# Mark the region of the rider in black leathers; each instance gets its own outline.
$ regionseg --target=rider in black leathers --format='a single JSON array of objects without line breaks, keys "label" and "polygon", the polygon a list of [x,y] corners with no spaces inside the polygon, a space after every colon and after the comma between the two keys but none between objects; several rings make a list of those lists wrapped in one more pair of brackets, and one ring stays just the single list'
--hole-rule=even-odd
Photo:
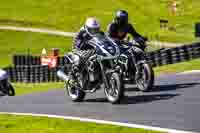
[{"label": "rider in black leathers", "polygon": [[112,23],[109,24],[107,29],[108,35],[112,38],[116,40],[122,40],[126,37],[127,33],[131,34],[133,38],[137,38],[138,41],[139,39],[139,44],[144,47],[145,42],[147,39],[148,38],[144,37],[137,32],[136,31],[133,26],[132,24],[128,23],[128,13],[124,10],[121,10],[117,11],[114,19]]},{"label": "rider in black leathers", "polygon": [[[148,38],[144,37],[137,32],[136,31],[134,28],[132,24],[128,23],[128,13],[124,10],[120,10],[118,11],[117,11],[114,19],[112,23],[109,24],[107,30],[109,38],[110,37],[118,44],[122,53],[124,52],[123,50],[126,45],[132,45],[132,43],[128,43],[124,41],[125,38],[128,33],[131,34],[131,35],[138,44],[140,44],[139,47],[143,50],[144,50],[146,46],[145,43],[147,40],[147,39]],[[128,75],[134,75],[134,67],[130,67],[132,66],[132,63],[128,63],[128,68],[132,68],[130,69],[128,69]],[[132,59],[131,56],[132,53],[126,53],[130,61]],[[139,53],[136,49],[135,53],[138,53],[135,55],[139,55]],[[120,45],[122,44],[127,44],[125,45]],[[133,78],[134,78],[134,76],[130,77]]]}]

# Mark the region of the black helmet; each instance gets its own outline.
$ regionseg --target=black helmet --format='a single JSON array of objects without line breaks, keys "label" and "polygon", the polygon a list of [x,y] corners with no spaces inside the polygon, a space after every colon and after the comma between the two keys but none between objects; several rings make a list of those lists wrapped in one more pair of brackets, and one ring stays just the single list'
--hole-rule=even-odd
[{"label": "black helmet", "polygon": [[118,10],[116,13],[115,19],[116,23],[122,26],[128,24],[128,13],[124,10]]}]

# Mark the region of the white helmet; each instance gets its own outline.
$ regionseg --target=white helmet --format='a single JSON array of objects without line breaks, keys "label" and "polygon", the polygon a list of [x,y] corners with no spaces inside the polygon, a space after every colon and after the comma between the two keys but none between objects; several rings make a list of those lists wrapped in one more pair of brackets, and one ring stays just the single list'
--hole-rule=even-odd
[{"label": "white helmet", "polygon": [[90,17],[89,19],[88,17],[85,23],[86,31],[90,33],[88,34],[94,34],[99,32],[100,30],[100,25],[98,21],[97,22],[96,18]]}]

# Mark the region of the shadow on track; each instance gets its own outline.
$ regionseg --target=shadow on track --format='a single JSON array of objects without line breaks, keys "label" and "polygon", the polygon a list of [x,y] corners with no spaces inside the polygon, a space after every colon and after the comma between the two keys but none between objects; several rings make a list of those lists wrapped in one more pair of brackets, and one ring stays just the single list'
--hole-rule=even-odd
[{"label": "shadow on track", "polygon": [[[146,103],[156,101],[163,100],[167,100],[180,95],[181,94],[149,94],[147,95],[131,96],[125,96],[123,100],[122,100],[120,104],[135,104]],[[86,99],[85,102],[104,103],[108,102],[106,98],[98,98],[94,99]]]},{"label": "shadow on track", "polygon": [[125,97],[124,100],[119,104],[138,104],[151,102],[155,101],[166,100],[173,98],[180,95],[181,94],[149,94],[151,95],[147,95],[131,96]]},{"label": "shadow on track", "polygon": [[[160,85],[155,85],[154,88],[149,92],[158,92],[167,91],[171,91],[181,89],[188,88],[198,85],[200,85],[200,83],[185,83],[181,84],[174,84]],[[140,91],[136,89],[138,88],[126,88],[126,91]]]},{"label": "shadow on track", "polygon": [[[189,88],[198,85],[200,85],[200,83],[184,83],[182,84],[175,84],[161,85],[157,85],[149,92],[143,94],[132,96],[125,96],[121,103],[119,104],[135,104],[146,103],[156,101],[163,100],[167,100],[177,96],[180,96],[180,94],[172,94],[168,93],[162,94],[151,94],[152,91],[152,93],[156,92],[173,91],[180,89]],[[100,102],[104,103],[108,102],[106,98],[98,98],[96,99],[86,99],[85,102]],[[126,88],[126,90],[127,92],[132,91],[139,91],[135,88]]]},{"label": "shadow on track", "polygon": [[0,90],[0,98],[4,96],[7,96],[4,94],[5,93]]},{"label": "shadow on track", "polygon": [[181,89],[188,88],[198,85],[200,85],[200,83],[185,83],[181,84],[177,84],[163,85],[156,85],[151,92],[155,92],[168,91]]}]

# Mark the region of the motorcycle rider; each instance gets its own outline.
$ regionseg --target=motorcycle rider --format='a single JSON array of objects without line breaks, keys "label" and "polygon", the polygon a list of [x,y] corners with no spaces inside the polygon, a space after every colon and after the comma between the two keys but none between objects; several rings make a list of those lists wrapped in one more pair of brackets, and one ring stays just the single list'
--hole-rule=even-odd
[{"label": "motorcycle rider", "polygon": [[87,60],[90,56],[94,54],[95,50],[93,49],[95,48],[88,44],[88,42],[91,38],[92,40],[92,36],[97,33],[104,33],[100,31],[100,24],[97,20],[97,19],[93,17],[88,17],[90,18],[87,18],[85,23],[84,26],[82,26],[80,30],[76,35],[74,38],[74,43],[73,48],[77,50],[75,51],[79,51],[79,54],[81,51],[81,54],[80,54],[83,60]]},{"label": "motorcycle rider", "polygon": [[147,39],[148,38],[144,37],[137,32],[136,31],[133,26],[133,25],[128,22],[128,12],[124,10],[118,10],[116,13],[115,17],[112,23],[109,24],[107,29],[108,35],[112,38],[116,40],[122,40],[126,37],[127,33],[131,34],[133,38],[136,38],[137,42],[143,47],[145,47],[145,41],[147,41]]},{"label": "motorcycle rider", "polygon": [[[78,32],[74,38],[74,43],[73,48],[75,49],[73,53],[79,56],[80,58],[79,62],[76,68],[79,70],[80,70],[85,63],[86,63],[89,58],[90,57],[95,54],[95,50],[94,47],[89,44],[88,41],[93,38],[94,35],[98,33],[103,34],[105,33],[101,31],[100,30],[100,24],[97,20],[97,19],[93,17],[90,17],[86,19],[85,23],[81,28],[79,32]],[[93,82],[92,86],[94,85],[95,87],[96,83],[94,82]]]},{"label": "motorcycle rider", "polygon": [[[139,45],[139,47],[143,50],[144,50],[146,46],[145,43],[147,40],[147,39],[148,38],[144,37],[137,32],[133,26],[133,25],[128,22],[128,12],[124,10],[118,10],[115,15],[113,22],[110,23],[107,28],[108,36],[112,38],[118,45],[119,43],[119,45],[121,52],[124,52],[124,49],[126,49],[127,45],[132,45],[132,43],[128,43],[124,41],[125,38],[128,33],[131,34],[131,35],[134,39]],[[133,74],[134,76],[135,69],[130,66],[133,64],[129,63],[131,64],[128,63],[128,68],[132,68],[130,69],[128,69],[127,77],[131,77],[131,79],[135,79],[134,78]],[[131,53],[126,53],[129,59],[130,61],[131,59]],[[141,51],[136,49],[135,48],[135,52],[138,53]],[[131,75],[133,76],[130,76]]]},{"label": "motorcycle rider", "polygon": [[93,17],[88,17],[90,18],[87,18],[84,26],[82,26],[80,30],[76,35],[74,39],[74,48],[76,49],[83,50],[87,50],[92,48],[90,47],[92,46],[88,45],[87,41],[93,38],[91,37],[95,34],[100,32],[100,24],[97,20],[97,19]]}]

